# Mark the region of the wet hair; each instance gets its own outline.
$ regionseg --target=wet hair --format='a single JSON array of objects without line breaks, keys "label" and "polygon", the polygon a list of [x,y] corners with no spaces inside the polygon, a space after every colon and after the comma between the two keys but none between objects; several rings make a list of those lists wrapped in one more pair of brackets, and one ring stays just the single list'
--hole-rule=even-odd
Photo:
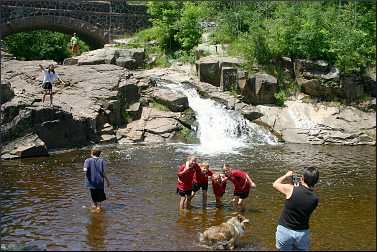
[{"label": "wet hair", "polygon": [[101,150],[97,147],[93,147],[91,150],[91,155],[94,156],[99,157],[101,153]]},{"label": "wet hair", "polygon": [[317,168],[313,167],[305,167],[303,173],[303,179],[306,184],[310,187],[314,187],[314,185],[318,182],[319,176],[319,172]]}]

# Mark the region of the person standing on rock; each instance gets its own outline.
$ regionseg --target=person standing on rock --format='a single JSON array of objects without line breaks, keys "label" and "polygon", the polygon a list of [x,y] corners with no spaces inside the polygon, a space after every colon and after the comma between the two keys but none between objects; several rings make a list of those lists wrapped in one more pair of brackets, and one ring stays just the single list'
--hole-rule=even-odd
[{"label": "person standing on rock", "polygon": [[110,183],[105,173],[106,162],[100,157],[101,151],[97,147],[93,147],[91,151],[91,157],[85,160],[83,169],[86,174],[86,186],[90,191],[91,196],[93,203],[92,207],[97,211],[101,211],[101,202],[107,199],[104,190],[104,180],[106,180],[108,189],[110,187]]},{"label": "person standing on rock", "polygon": [[59,77],[57,73],[55,73],[55,68],[53,64],[49,65],[49,66],[46,70],[40,63],[39,66],[41,68],[43,75],[42,87],[44,90],[42,101],[44,103],[46,94],[47,95],[48,93],[50,97],[50,105],[52,106],[53,101],[52,86],[53,82],[57,79],[60,83],[65,84]]},{"label": "person standing on rock", "polygon": [[226,177],[225,176],[225,181],[229,180],[233,183],[234,187],[234,196],[232,201],[234,209],[237,211],[244,211],[245,209],[245,205],[244,201],[248,196],[251,188],[255,188],[257,186],[256,185],[251,179],[247,173],[241,170],[231,168],[228,164],[224,164],[223,169],[223,171]]}]

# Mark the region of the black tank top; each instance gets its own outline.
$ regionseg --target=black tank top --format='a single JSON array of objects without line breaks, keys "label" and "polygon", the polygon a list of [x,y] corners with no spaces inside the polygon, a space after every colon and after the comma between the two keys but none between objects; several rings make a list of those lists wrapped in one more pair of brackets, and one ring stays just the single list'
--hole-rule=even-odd
[{"label": "black tank top", "polygon": [[318,198],[315,194],[312,189],[307,188],[301,185],[297,187],[294,187],[292,194],[290,198],[285,200],[284,208],[278,223],[283,226],[290,229],[297,230],[302,230],[309,229],[309,219],[311,214],[318,204]]}]

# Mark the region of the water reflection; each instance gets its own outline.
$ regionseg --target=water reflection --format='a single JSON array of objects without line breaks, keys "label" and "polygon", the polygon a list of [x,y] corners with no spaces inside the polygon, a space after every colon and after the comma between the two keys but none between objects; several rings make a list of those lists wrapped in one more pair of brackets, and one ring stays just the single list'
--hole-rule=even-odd
[{"label": "water reflection", "polygon": [[[104,211],[100,213],[91,213],[88,208],[82,208],[83,202],[90,202],[88,191],[83,184],[82,163],[87,156],[88,150],[69,152],[45,158],[40,158],[10,161],[0,161],[0,184],[1,242],[5,244],[36,244],[47,249],[82,250],[120,250],[126,248],[130,250],[200,250],[197,234],[211,226],[221,224],[236,214],[231,204],[233,189],[231,185],[227,186],[227,191],[223,197],[223,208],[216,208],[212,190],[209,186],[207,208],[203,209],[200,194],[192,200],[192,210],[181,213],[178,210],[178,197],[175,192],[176,184],[176,168],[186,157],[187,153],[179,151],[180,146],[166,145],[136,145],[130,146],[104,149],[103,156],[109,160],[108,171],[112,184],[111,195],[104,204]],[[320,205],[311,218],[312,250],[376,250],[376,197],[375,147],[366,146],[354,147],[291,145],[253,147],[239,155],[198,156],[202,160],[207,159],[213,167],[221,167],[223,160],[248,172],[258,186],[246,200],[247,211],[243,214],[251,221],[242,240],[241,250],[274,250],[276,225],[284,203],[284,197],[271,187],[272,182],[291,168],[299,170],[304,164],[311,164],[320,168],[321,179],[317,187]],[[354,232],[362,227],[364,232]],[[133,159],[126,159],[127,154],[131,155]],[[110,158],[113,152],[118,154]]]},{"label": "water reflection", "polygon": [[87,226],[87,242],[90,247],[91,250],[106,250],[105,242],[106,232],[106,218],[105,214],[103,210],[100,212],[96,212],[92,210],[89,210],[89,222]]}]

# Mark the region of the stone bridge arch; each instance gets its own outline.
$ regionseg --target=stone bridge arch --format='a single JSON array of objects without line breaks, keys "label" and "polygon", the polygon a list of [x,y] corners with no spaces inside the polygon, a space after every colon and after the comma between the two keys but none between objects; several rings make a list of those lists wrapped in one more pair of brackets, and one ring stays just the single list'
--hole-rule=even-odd
[{"label": "stone bridge arch", "polygon": [[60,16],[32,16],[28,17],[24,17],[19,19],[10,20],[6,23],[0,24],[1,38],[3,38],[9,35],[20,32],[26,32],[40,29],[60,32],[71,35],[76,32],[79,38],[86,42],[90,47],[95,49],[103,47],[109,40],[109,33],[103,29],[90,23],[86,22],[82,20],[70,17]]}]

